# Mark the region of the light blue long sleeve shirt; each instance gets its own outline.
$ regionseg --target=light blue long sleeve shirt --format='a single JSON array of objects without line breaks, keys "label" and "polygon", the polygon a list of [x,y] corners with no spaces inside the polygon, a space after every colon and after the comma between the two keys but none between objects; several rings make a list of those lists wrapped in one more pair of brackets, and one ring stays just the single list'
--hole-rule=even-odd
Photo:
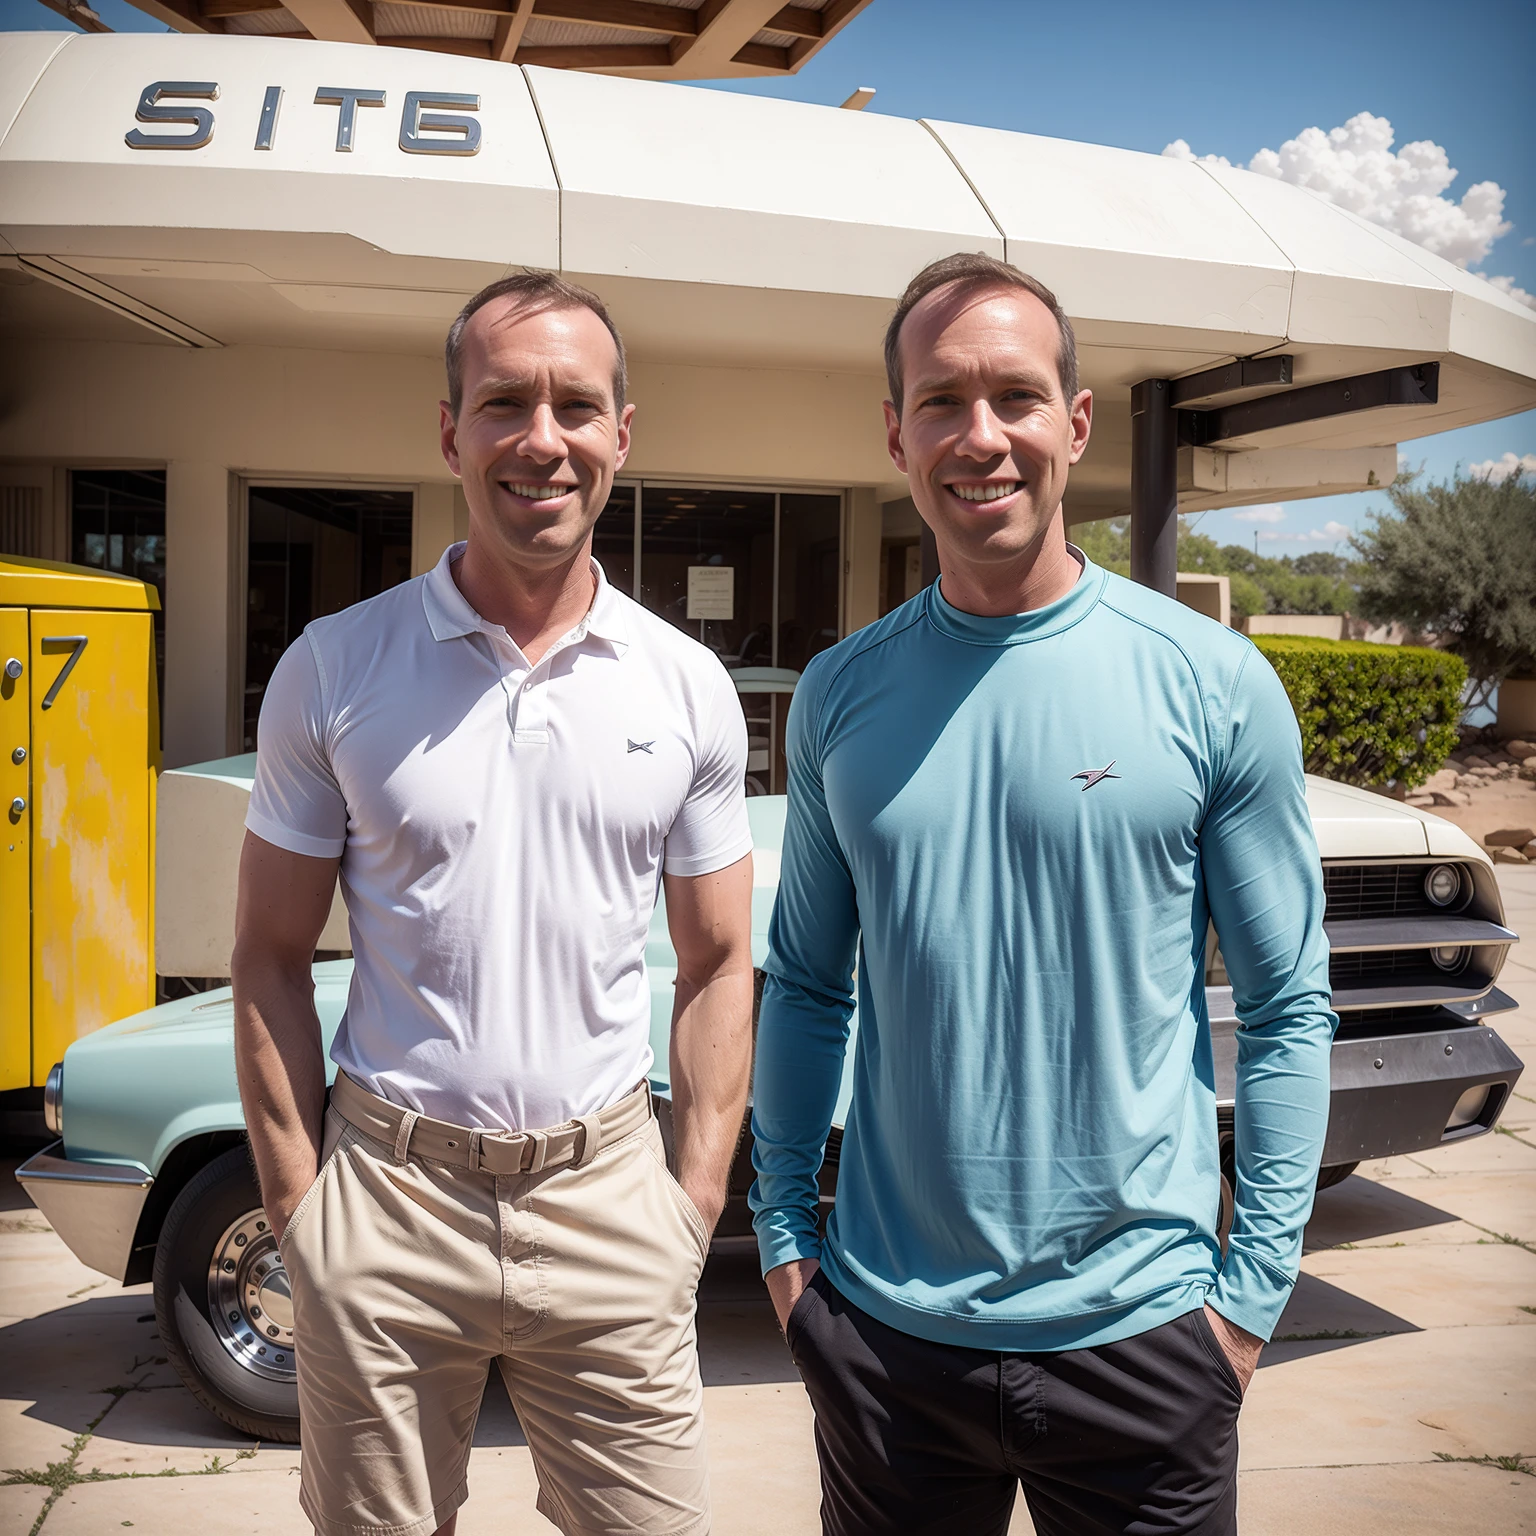
[{"label": "light blue long sleeve shirt", "polygon": [[[887,1325],[936,1341],[1004,1351],[1068,1350],[1139,1334],[1208,1302],[1234,1324],[1267,1339],[1293,1285],[1327,1122],[1332,1031],[1320,861],[1306,806],[1297,722],[1275,673],[1245,637],[1088,563],[1062,600],[1019,617],[977,617],[952,608],[935,585],[810,663],[790,708],[788,813],[756,1050],[752,1203],[763,1268],[818,1255],[837,1289]],[[1220,1160],[1204,967],[1208,918],[1218,933],[1238,1012],[1235,1219],[1225,1260],[1217,1240]],[[816,1180],[837,1099],[858,963],[853,1091],[825,1248],[818,1233]]]}]

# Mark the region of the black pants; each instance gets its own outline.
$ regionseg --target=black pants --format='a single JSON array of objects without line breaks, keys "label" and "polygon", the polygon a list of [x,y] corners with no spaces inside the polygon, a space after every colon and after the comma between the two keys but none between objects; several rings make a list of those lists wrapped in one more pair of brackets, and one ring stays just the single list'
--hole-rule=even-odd
[{"label": "black pants", "polygon": [[786,1335],[814,1407],[824,1536],[907,1536],[1001,1536],[1007,1527],[1019,1483],[1040,1536],[1232,1536],[1236,1531],[1238,1381],[1201,1309],[1141,1335],[1117,1343],[1057,1353],[1011,1354],[933,1343],[890,1328],[854,1306],[819,1272],[791,1311]]}]

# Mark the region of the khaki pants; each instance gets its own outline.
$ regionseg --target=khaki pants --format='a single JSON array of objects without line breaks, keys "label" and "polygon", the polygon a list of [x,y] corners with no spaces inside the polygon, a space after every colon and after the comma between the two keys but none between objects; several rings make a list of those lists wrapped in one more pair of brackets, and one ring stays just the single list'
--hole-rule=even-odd
[{"label": "khaki pants", "polygon": [[600,1149],[588,1164],[503,1176],[407,1157],[365,1135],[330,1109],[321,1172],[284,1233],[283,1255],[292,1283],[303,1452],[300,1502],[321,1536],[428,1536],[465,1501],[471,1441],[490,1363],[496,1360],[530,1446],[540,1486],[538,1510],[570,1536],[625,1533],[677,1536],[708,1531],[710,1517],[695,1328],[695,1293],[708,1242],[702,1219],[666,1169],[656,1120]]}]

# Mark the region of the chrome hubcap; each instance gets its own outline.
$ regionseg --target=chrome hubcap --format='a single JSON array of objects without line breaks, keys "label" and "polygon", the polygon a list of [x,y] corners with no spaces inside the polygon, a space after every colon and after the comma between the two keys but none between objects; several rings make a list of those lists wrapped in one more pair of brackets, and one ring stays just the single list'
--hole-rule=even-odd
[{"label": "chrome hubcap", "polygon": [[296,1379],[293,1342],[293,1312],[289,1280],[277,1249],[277,1242],[263,1211],[255,1208],[230,1225],[215,1247],[208,1276],[208,1299],[211,1322],[222,1346],[241,1366],[269,1380],[290,1382]]}]

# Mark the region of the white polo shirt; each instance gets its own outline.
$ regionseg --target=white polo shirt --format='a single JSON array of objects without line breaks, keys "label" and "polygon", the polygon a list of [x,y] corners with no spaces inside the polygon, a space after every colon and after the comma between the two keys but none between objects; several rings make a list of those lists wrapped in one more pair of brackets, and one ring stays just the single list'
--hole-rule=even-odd
[{"label": "white polo shirt", "polygon": [[644,948],[662,872],[693,877],[731,865],[752,849],[744,799],[746,725],[729,675],[709,650],[611,588],[594,560],[597,594],[584,620],[532,667],[504,629],[479,617],[460,592],[449,568],[466,546],[455,545],[428,574],[311,625],[278,663],[261,707],[257,772],[246,825],[257,837],[301,855],[338,856],[356,963],[347,1009],[330,1054],[340,1067],[380,1096],[433,1117],[473,1126],[536,1130],[596,1111],[623,1097],[650,1069],[650,1002]]}]

